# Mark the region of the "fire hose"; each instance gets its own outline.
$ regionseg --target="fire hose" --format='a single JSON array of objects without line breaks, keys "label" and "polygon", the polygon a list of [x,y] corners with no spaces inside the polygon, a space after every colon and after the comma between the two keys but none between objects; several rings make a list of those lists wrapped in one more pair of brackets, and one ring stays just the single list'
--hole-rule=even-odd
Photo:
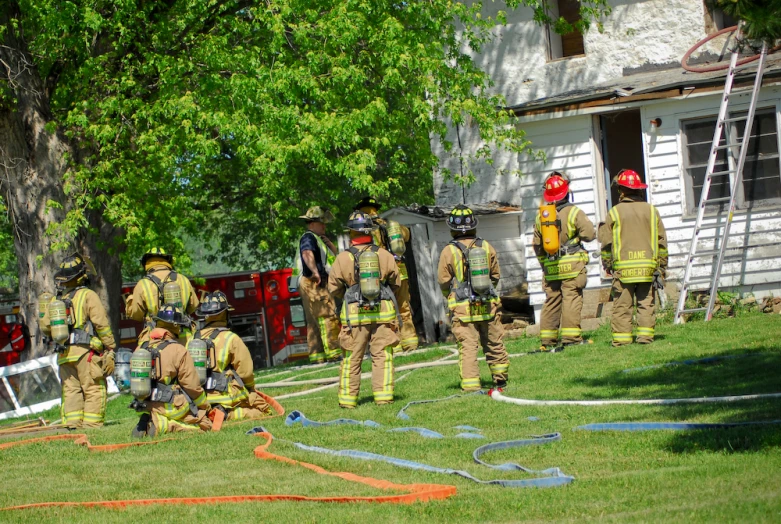
[{"label": "fire hose", "polygon": [[586,406],[598,406],[624,404],[639,405],[660,405],[683,404],[712,403],[721,403],[773,398],[781,398],[781,393],[773,393],[710,397],[667,399],[615,399],[593,400],[540,400],[516,398],[504,396],[500,391],[492,390],[487,393],[494,400],[519,405],[528,406],[532,405],[543,406],[573,405]]}]

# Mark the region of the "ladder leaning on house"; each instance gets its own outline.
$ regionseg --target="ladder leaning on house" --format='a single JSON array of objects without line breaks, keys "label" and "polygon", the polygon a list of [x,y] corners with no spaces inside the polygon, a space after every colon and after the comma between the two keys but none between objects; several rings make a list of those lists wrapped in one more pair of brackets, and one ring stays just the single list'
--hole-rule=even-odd
[{"label": "ladder leaning on house", "polygon": [[[704,311],[706,321],[711,320],[715,304],[721,271],[728,243],[738,190],[743,179],[743,172],[748,150],[758,97],[763,77],[765,60],[767,53],[767,43],[763,43],[758,63],[755,81],[751,95],[748,112],[745,116],[731,116],[729,112],[730,97],[737,66],[739,50],[738,45],[733,49],[713,139],[710,151],[693,234],[686,263],[685,271],[675,316],[675,324],[683,323],[683,314]],[[711,204],[729,201],[728,215],[724,224],[703,227],[706,206]],[[700,287],[707,283],[710,289],[709,300],[706,307],[686,308],[687,297],[692,286]],[[730,188],[731,192],[729,197],[708,198],[713,178],[733,175]],[[734,158],[733,150],[739,147],[740,151],[735,168],[722,171],[715,171],[719,152],[725,150]],[[706,257],[716,257],[715,267],[711,274],[701,277],[693,276],[694,261]],[[698,243],[702,229],[715,229],[713,250],[698,250]],[[734,141],[727,125],[739,121],[745,121],[743,136]],[[723,136],[725,144],[720,145]],[[721,227],[722,233],[718,233]]]}]

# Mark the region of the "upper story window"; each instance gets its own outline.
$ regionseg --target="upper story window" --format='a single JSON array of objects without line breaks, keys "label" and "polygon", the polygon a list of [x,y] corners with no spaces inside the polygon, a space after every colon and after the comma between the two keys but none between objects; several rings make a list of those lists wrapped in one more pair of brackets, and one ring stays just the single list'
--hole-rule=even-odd
[{"label": "upper story window", "polygon": [[738,20],[735,19],[723,12],[723,10],[713,5],[713,0],[704,0],[705,12],[705,28],[707,34],[711,34],[723,29],[734,26],[738,24]]},{"label": "upper story window", "polygon": [[[781,160],[779,154],[779,147],[777,125],[777,114],[774,107],[756,111],[744,168],[742,184],[737,187],[736,204],[737,209],[745,209],[757,205],[781,204]],[[706,118],[684,121],[683,126],[684,156],[684,175],[686,186],[687,210],[691,213],[695,212],[700,201],[710,149],[716,123],[716,116]],[[713,177],[708,199],[730,197],[734,174]],[[735,171],[740,148],[719,150],[714,172]],[[727,124],[730,135],[730,143],[737,143],[743,134],[746,120]],[[719,202],[707,206],[706,210],[713,212],[728,209],[728,202]],[[732,118],[746,115],[744,112],[730,114]],[[723,138],[719,145],[725,145]]]},{"label": "upper story window", "polygon": [[[546,27],[548,43],[548,60],[555,60],[570,57],[584,55],[585,51],[584,47],[583,36],[579,30],[573,30],[572,32],[562,35],[555,32],[550,23]],[[568,23],[572,24],[579,20],[580,16],[579,14],[580,4],[579,0],[553,0],[549,2],[549,15],[552,20],[556,20],[562,18]]]}]

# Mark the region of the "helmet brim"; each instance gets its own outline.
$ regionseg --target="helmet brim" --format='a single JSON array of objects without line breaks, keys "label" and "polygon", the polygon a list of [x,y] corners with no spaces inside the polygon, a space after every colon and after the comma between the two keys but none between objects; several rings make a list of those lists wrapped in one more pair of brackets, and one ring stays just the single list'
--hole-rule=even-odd
[{"label": "helmet brim", "polygon": [[559,201],[565,199],[569,192],[569,186],[568,184],[554,190],[544,190],[543,195],[543,199],[547,202],[551,203]]},{"label": "helmet brim", "polygon": [[618,186],[624,188],[632,190],[636,190],[647,189],[648,185],[644,183],[641,182],[631,186],[625,184],[617,183]]}]

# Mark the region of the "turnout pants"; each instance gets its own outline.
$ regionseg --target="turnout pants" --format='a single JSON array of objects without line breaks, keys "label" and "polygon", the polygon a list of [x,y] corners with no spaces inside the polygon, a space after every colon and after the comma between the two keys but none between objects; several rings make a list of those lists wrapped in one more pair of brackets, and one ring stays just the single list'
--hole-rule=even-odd
[{"label": "turnout pants", "polygon": [[509,359],[502,340],[504,333],[499,314],[492,319],[474,322],[463,322],[455,317],[452,322],[452,331],[458,342],[459,352],[459,365],[461,381],[461,388],[466,391],[475,391],[481,388],[479,367],[477,359],[479,346],[482,346],[493,380],[494,384],[505,384],[508,377]]},{"label": "turnout pants", "polygon": [[227,420],[258,419],[266,417],[271,415],[271,409],[267,402],[259,395],[254,390],[250,391],[243,387],[239,387],[238,383],[231,378],[228,391],[224,392],[220,392],[215,390],[207,390],[207,399],[210,405],[215,406],[219,404],[227,411]]},{"label": "turnout pants", "polygon": [[156,430],[156,435],[161,435],[167,433],[198,430],[209,431],[211,428],[211,421],[207,416],[206,410],[200,409],[195,417],[191,412],[188,401],[184,395],[180,394],[173,397],[173,403],[151,402],[147,402],[148,409],[151,415],[151,420]]},{"label": "turnout pants", "polygon": [[403,279],[397,297],[400,315],[402,320],[400,345],[396,346],[395,350],[410,351],[417,349],[419,342],[416,330],[414,324],[410,304],[409,279]]},{"label": "turnout pants", "polygon": [[301,277],[299,284],[299,289],[305,314],[307,326],[307,339],[309,350],[309,362],[323,362],[327,358],[331,359],[340,356],[339,335],[340,326],[333,300],[325,287],[319,287],[309,278]]},{"label": "turnout pants", "polygon": [[583,301],[583,290],[586,285],[587,277],[585,268],[576,278],[554,281],[543,280],[543,289],[547,295],[541,314],[541,328],[540,333],[542,346],[554,346],[558,343],[559,333],[563,344],[582,342],[581,323],[581,317]]},{"label": "turnout pants", "polygon": [[395,323],[379,323],[349,327],[343,325],[339,339],[344,352],[344,358],[341,365],[338,397],[339,405],[347,407],[356,407],[360,390],[361,374],[361,365],[367,346],[370,352],[372,363],[372,386],[374,401],[378,403],[385,403],[393,401],[394,386],[393,349],[399,341],[398,331]]},{"label": "turnout pants", "polygon": [[62,396],[61,409],[62,423],[70,428],[89,427],[99,427],[103,425],[106,407],[106,384],[101,365],[102,357],[95,355],[90,360],[88,351],[76,362],[63,363],[59,367],[59,374],[62,386]]},{"label": "turnout pants", "polygon": [[635,304],[637,309],[637,342],[647,344],[653,342],[655,322],[654,309],[654,295],[652,283],[639,283],[625,284],[614,278],[612,289],[613,295],[613,307],[611,324],[613,341],[613,347],[632,343],[632,320]]}]

